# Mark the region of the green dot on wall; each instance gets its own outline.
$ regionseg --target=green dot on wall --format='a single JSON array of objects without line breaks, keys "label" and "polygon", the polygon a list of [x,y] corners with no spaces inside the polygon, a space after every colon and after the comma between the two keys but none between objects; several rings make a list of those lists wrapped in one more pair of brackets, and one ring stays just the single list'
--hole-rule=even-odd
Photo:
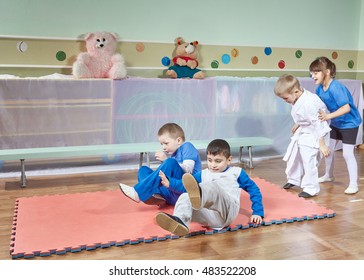
[{"label": "green dot on wall", "polygon": [[211,67],[214,68],[218,68],[219,66],[219,62],[217,60],[213,60],[211,63]]},{"label": "green dot on wall", "polygon": [[355,61],[351,60],[349,61],[348,62],[348,66],[351,70],[354,66],[354,62]]},{"label": "green dot on wall", "polygon": [[301,58],[302,56],[302,51],[301,50],[297,50],[295,53],[296,58]]},{"label": "green dot on wall", "polygon": [[58,51],[56,54],[56,59],[59,61],[64,61],[66,58],[66,53],[63,51]]}]

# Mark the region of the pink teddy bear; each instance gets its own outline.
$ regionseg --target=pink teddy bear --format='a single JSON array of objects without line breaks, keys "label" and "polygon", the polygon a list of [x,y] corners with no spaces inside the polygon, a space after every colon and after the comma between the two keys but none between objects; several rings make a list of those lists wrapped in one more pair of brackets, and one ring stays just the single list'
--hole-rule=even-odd
[{"label": "pink teddy bear", "polygon": [[78,55],[76,61],[74,62],[72,70],[74,77],[79,78],[99,78],[122,79],[126,77],[127,73],[124,58],[122,55],[116,52],[117,46],[117,36],[115,33],[101,32],[86,34],[84,38],[86,45],[87,52],[83,52]]}]

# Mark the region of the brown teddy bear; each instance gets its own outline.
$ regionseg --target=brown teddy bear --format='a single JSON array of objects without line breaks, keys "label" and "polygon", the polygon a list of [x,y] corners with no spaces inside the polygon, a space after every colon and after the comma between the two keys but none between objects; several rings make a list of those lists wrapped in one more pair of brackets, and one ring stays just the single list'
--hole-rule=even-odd
[{"label": "brown teddy bear", "polygon": [[185,42],[181,37],[177,37],[175,41],[176,47],[175,46],[173,61],[174,65],[169,67],[165,74],[171,78],[184,78],[203,79],[205,76],[201,70],[197,68],[198,64],[198,49],[197,51],[198,41],[190,42],[191,43]]}]

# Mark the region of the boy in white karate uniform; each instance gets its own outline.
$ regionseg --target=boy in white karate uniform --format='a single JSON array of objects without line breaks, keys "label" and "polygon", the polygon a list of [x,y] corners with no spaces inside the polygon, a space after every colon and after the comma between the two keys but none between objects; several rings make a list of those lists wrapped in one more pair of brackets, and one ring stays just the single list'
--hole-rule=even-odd
[{"label": "boy in white karate uniform", "polygon": [[319,112],[327,112],[326,106],[317,95],[310,92],[302,88],[297,78],[289,74],[285,74],[278,79],[275,86],[274,91],[276,95],[288,103],[292,105],[291,115],[295,123],[292,129],[293,136],[283,159],[287,162],[286,172],[287,178],[287,183],[282,188],[289,189],[295,186],[300,186],[302,189],[298,196],[305,198],[309,198],[319,194],[320,188],[318,178],[318,166],[320,151],[325,158],[329,155],[330,151],[328,147],[330,127],[328,123],[319,119]]},{"label": "boy in white karate uniform", "polygon": [[254,181],[250,179],[246,172],[241,167],[229,167],[232,159],[229,145],[225,140],[219,139],[214,139],[208,146],[206,150],[208,168],[201,171],[193,175],[189,174],[183,174],[182,181],[171,178],[167,178],[162,172],[160,175],[164,186],[168,188],[182,183],[187,192],[182,194],[176,202],[173,215],[167,213],[161,212],[157,214],[156,219],[157,224],[164,229],[180,236],[186,235],[189,231],[189,225],[191,221],[197,222],[205,226],[215,229],[221,229],[230,225],[239,214],[240,206],[240,193],[242,189],[249,193],[253,211],[250,221],[251,223],[260,224],[264,216],[264,212],[261,193]]}]

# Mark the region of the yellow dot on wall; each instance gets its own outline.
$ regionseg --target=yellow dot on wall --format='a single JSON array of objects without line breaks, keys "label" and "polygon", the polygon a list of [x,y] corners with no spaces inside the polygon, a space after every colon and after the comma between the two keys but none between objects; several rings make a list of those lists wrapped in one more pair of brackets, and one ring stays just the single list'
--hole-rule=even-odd
[{"label": "yellow dot on wall", "polygon": [[233,56],[234,58],[238,56],[239,54],[239,50],[235,48],[234,47],[231,51],[232,58]]}]

